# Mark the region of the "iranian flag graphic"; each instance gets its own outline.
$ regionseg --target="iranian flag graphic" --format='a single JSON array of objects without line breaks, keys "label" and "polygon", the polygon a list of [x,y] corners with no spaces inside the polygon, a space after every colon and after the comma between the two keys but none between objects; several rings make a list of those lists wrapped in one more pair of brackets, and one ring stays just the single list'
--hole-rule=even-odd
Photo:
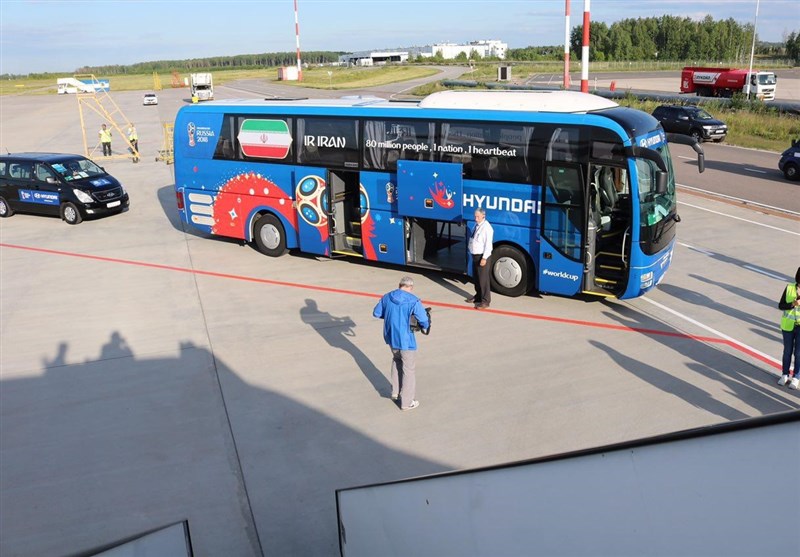
[{"label": "iranian flag graphic", "polygon": [[292,141],[289,129],[285,121],[279,120],[266,120],[246,119],[241,126],[238,137],[243,152],[247,157],[282,159],[288,155]]}]

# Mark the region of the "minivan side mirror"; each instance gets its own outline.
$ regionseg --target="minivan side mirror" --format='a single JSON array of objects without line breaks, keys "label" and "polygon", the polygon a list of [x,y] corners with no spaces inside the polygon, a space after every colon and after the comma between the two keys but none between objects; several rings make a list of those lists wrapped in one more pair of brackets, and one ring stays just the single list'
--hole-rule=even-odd
[{"label": "minivan side mirror", "polygon": [[51,184],[58,184],[59,182],[57,179],[51,176],[48,176],[46,179],[46,183]]},{"label": "minivan side mirror", "polygon": [[689,119],[689,117],[685,115],[683,115],[679,116],[679,119],[682,120],[688,121]]}]

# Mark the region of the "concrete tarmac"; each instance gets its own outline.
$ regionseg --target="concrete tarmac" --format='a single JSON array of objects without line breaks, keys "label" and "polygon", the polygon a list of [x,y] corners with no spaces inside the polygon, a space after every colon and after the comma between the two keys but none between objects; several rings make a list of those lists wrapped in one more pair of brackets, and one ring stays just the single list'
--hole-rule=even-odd
[{"label": "concrete tarmac", "polygon": [[[776,385],[781,346],[777,298],[800,262],[798,221],[684,194],[675,257],[664,284],[645,298],[625,303],[531,295],[516,299],[494,296],[492,310],[477,312],[462,300],[473,293],[465,277],[293,254],[271,259],[248,246],[184,229],[177,216],[171,167],[154,160],[161,143],[161,123],[172,122],[186,90],[163,90],[158,107],[141,107],[141,93],[117,93],[114,98],[139,131],[142,162],[95,159],[123,182],[133,200],[129,212],[71,227],[54,218],[18,214],[0,223],[0,552],[4,556],[72,555],[178,521],[188,521],[195,556],[338,555],[334,489],[538,457],[738,419],[800,408],[800,394]],[[418,410],[402,413],[389,399],[389,353],[371,311],[381,294],[394,288],[405,273],[416,278],[416,291],[433,309],[433,333],[419,339]],[[3,97],[0,147],[12,150],[83,151],[76,99],[64,97]],[[692,185],[692,166],[679,166],[678,182]]]}]

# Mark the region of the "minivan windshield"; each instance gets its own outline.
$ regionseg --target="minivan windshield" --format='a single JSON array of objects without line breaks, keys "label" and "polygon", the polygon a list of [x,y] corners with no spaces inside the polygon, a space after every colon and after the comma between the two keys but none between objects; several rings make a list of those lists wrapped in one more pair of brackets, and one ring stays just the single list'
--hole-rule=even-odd
[{"label": "minivan windshield", "polygon": [[85,158],[74,159],[53,163],[51,165],[55,171],[61,175],[65,181],[77,180],[95,177],[105,175],[105,171],[90,160]]},{"label": "minivan windshield", "polygon": [[712,120],[713,118],[709,113],[702,109],[696,108],[690,110],[690,111],[696,120]]}]

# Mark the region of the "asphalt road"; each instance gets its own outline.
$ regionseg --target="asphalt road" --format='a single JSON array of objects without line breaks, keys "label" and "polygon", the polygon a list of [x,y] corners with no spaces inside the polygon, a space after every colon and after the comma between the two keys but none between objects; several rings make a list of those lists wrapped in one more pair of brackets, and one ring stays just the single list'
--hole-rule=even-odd
[{"label": "asphalt road", "polygon": [[[338,555],[334,489],[538,457],[770,413],[800,409],[800,393],[776,386],[781,347],[776,300],[800,262],[798,219],[687,192],[680,195],[681,221],[672,265],[664,283],[646,297],[627,302],[559,298],[554,296],[495,297],[489,311],[476,312],[462,300],[472,292],[464,277],[298,255],[269,259],[250,247],[185,230],[176,214],[172,168],[154,160],[163,127],[185,101],[185,90],[163,90],[158,107],[141,107],[141,93],[118,93],[114,100],[139,129],[142,163],[115,160],[102,163],[129,189],[133,207],[123,214],[70,227],[56,219],[18,214],[0,224],[0,555],[21,556],[76,554],[174,522],[187,521],[195,555]],[[433,310],[434,331],[420,342],[417,411],[402,413],[389,401],[389,355],[371,311],[378,298],[408,272],[416,278],[416,291]],[[1,97],[0,148],[81,152],[82,142],[76,100],[68,97]],[[706,186],[688,161],[679,167],[679,182],[691,187]],[[723,148],[710,159],[750,157],[750,152]],[[793,190],[777,190],[774,204],[790,204]],[[771,478],[778,464],[765,461],[765,474]],[[720,181],[732,182],[734,171],[720,171]],[[220,86],[220,97],[244,95]],[[750,173],[741,180],[762,189]]]}]

